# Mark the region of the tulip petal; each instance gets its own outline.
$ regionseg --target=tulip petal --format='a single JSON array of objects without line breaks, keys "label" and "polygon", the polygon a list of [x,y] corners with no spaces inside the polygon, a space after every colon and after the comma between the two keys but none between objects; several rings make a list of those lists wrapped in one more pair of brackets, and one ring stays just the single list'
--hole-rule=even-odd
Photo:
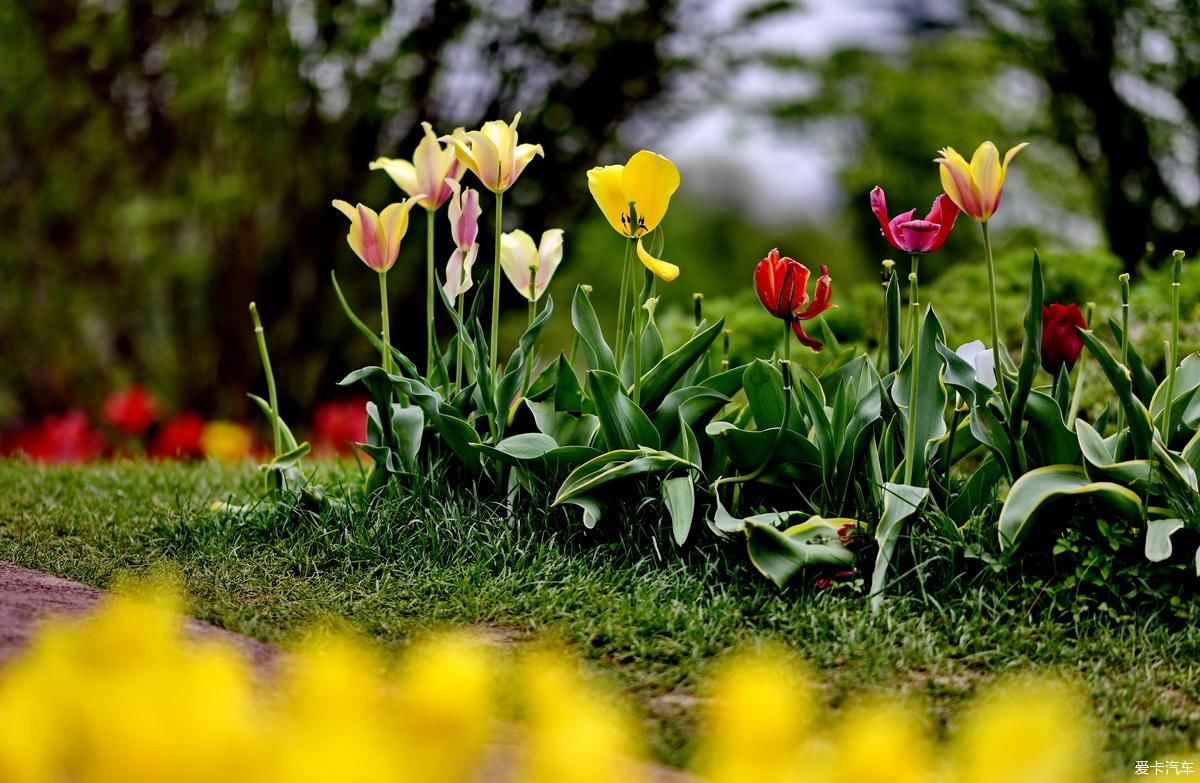
[{"label": "tulip petal", "polygon": [[1001,168],[999,153],[995,145],[989,140],[981,144],[974,153],[970,164],[971,176],[977,190],[982,208],[982,219],[986,220],[996,211],[1003,182],[1003,172]]},{"label": "tulip petal", "polygon": [[465,258],[461,249],[456,248],[446,266],[446,279],[442,288],[450,302],[456,301],[457,297],[470,290],[473,286],[472,268],[478,255],[479,245],[474,243],[467,252]]},{"label": "tulip petal", "polygon": [[677,167],[666,157],[647,150],[641,150],[633,155],[624,168],[622,176],[622,187],[626,199],[635,203],[639,225],[634,227],[635,235],[640,236],[654,230],[661,222],[669,206],[669,200],[680,184],[680,177]]},{"label": "tulip petal", "polygon": [[654,274],[665,282],[670,282],[678,277],[680,270],[678,266],[654,257],[645,249],[642,241],[640,238],[637,242],[637,254],[642,263]]},{"label": "tulip petal", "polygon": [[420,192],[416,168],[408,161],[384,157],[380,157],[369,164],[369,170],[382,170],[410,197]]},{"label": "tulip petal", "polygon": [[535,156],[544,157],[544,152],[541,144],[521,144],[515,150],[513,166],[508,178],[508,185],[511,186],[521,174],[524,169]]},{"label": "tulip petal", "polygon": [[548,286],[551,279],[562,260],[564,241],[564,230],[556,228],[552,228],[545,231],[542,235],[538,250],[538,261],[535,285],[535,294],[538,299]]},{"label": "tulip petal", "polygon": [[423,194],[418,194],[404,202],[387,205],[379,216],[379,220],[385,241],[385,254],[383,258],[384,267],[382,271],[390,269],[397,259],[401,243],[407,232],[409,223],[409,213],[413,207],[419,203]]},{"label": "tulip petal", "polygon": [[881,187],[875,186],[870,193],[870,206],[880,225],[883,236],[893,247],[897,247],[889,222],[885,193]]},{"label": "tulip petal", "polygon": [[518,293],[528,300],[535,298],[530,292],[531,276],[530,267],[538,267],[538,253],[532,238],[525,232],[519,229],[501,235],[501,253],[500,264],[506,276]]},{"label": "tulip petal", "polygon": [[610,165],[590,169],[587,174],[589,191],[612,227],[624,236],[630,236],[630,231],[621,221],[627,210],[628,202],[626,201],[622,185],[624,165]]},{"label": "tulip petal", "polygon": [[391,265],[385,257],[387,250],[386,234],[379,215],[374,210],[360,203],[355,206],[358,215],[359,241],[361,250],[360,257],[369,267],[379,272],[385,272]]},{"label": "tulip petal", "polygon": [[949,197],[944,193],[935,198],[927,220],[940,226],[939,230],[933,242],[932,251],[940,249],[947,239],[955,223],[959,213],[959,209]]},{"label": "tulip petal", "polygon": [[804,330],[801,321],[797,320],[792,322],[791,327],[793,332],[801,343],[815,352],[819,352],[823,350],[823,343],[807,335]]},{"label": "tulip petal", "polygon": [[940,164],[940,177],[944,191],[961,210],[973,218],[981,221],[983,211],[977,188],[972,180],[971,167],[957,150],[948,147],[940,151],[941,157],[935,160]]}]

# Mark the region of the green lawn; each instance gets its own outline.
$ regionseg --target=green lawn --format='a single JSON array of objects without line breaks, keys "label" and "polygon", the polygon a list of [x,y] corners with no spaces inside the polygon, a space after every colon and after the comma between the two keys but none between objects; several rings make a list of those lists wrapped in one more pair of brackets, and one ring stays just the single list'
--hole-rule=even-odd
[{"label": "green lawn", "polygon": [[[979,570],[946,582],[931,565],[923,590],[910,573],[876,615],[850,585],[822,593],[808,585],[780,592],[750,569],[739,546],[708,543],[678,553],[654,511],[591,535],[559,513],[524,510],[507,519],[496,506],[475,500],[469,487],[416,486],[368,512],[283,516],[262,511],[237,524],[208,510],[213,499],[247,499],[258,487],[257,473],[209,466],[121,464],[75,469],[47,469],[0,460],[0,558],[104,587],[120,573],[164,562],[176,564],[186,581],[196,616],[271,642],[285,642],[317,620],[342,618],[388,646],[401,645],[411,634],[447,623],[466,623],[515,643],[547,632],[559,636],[612,677],[642,711],[656,756],[669,763],[683,763],[696,719],[696,690],[712,660],[740,642],[766,637],[790,645],[810,663],[826,700],[834,709],[855,693],[903,691],[928,708],[941,727],[952,727],[963,701],[996,675],[1030,667],[1064,674],[1084,684],[1106,735],[1106,764],[1114,781],[1130,777],[1135,759],[1177,759],[1200,745],[1200,609],[1189,599],[1161,612],[1153,602],[1103,603],[1052,589],[1027,587],[1016,574]],[[357,485],[357,468],[324,468],[326,485]]]}]

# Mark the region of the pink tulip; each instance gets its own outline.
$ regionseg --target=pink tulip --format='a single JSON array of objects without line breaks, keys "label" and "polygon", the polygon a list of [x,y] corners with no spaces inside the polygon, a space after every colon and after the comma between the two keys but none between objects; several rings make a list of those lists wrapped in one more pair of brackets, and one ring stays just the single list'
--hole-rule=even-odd
[{"label": "pink tulip", "polygon": [[939,249],[949,236],[960,210],[944,192],[936,198],[929,213],[923,220],[914,218],[915,210],[910,210],[889,220],[885,194],[881,187],[876,186],[870,193],[871,208],[880,223],[883,236],[896,249],[912,255],[931,253]]}]

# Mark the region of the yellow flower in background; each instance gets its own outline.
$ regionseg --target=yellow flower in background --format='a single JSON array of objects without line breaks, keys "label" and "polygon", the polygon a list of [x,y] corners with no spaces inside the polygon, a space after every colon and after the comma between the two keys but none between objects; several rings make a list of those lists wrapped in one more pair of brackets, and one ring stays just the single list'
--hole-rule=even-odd
[{"label": "yellow flower in background", "polygon": [[247,428],[234,422],[217,420],[205,424],[200,437],[200,444],[206,456],[223,463],[230,464],[243,461],[250,455],[253,443],[251,434]]},{"label": "yellow flower in background", "polygon": [[521,116],[519,111],[510,124],[500,120],[486,121],[480,129],[468,132],[458,129],[451,134],[440,139],[453,145],[459,161],[471,171],[487,189],[495,193],[502,193],[511,187],[535,156],[545,156],[540,144],[519,144],[517,129]]},{"label": "yellow flower in background", "polygon": [[956,764],[952,780],[957,783],[1086,783],[1093,781],[1092,759],[1095,754],[1085,708],[1086,702],[1065,685],[1049,681],[1011,680],[995,685],[977,700],[957,734],[953,757]]},{"label": "yellow flower in background", "polygon": [[623,236],[637,240],[637,254],[643,264],[662,280],[670,282],[680,274],[678,266],[656,258],[643,247],[642,238],[660,225],[667,211],[671,197],[680,185],[680,176],[677,168],[668,158],[647,150],[641,150],[633,155],[625,165],[612,165],[594,168],[588,171],[589,190],[612,227]]},{"label": "yellow flower in background", "polygon": [[[389,175],[396,184],[428,211],[437,211],[451,196],[452,190],[447,180],[458,181],[466,170],[459,160],[452,145],[442,146],[430,123],[422,121],[423,137],[416,147],[412,161],[381,157],[369,164],[369,170],[382,170]],[[454,132],[462,132],[461,127]]]},{"label": "yellow flower in background", "polygon": [[347,237],[347,242],[358,257],[369,267],[377,272],[387,272],[396,262],[401,245],[409,227],[409,212],[418,202],[419,196],[397,203],[389,204],[380,214],[360,203],[354,206],[343,200],[335,200],[331,203],[351,221],[351,227]]},{"label": "yellow flower in background", "polygon": [[1002,162],[997,147],[989,140],[978,146],[969,164],[955,149],[948,147],[939,151],[939,157],[935,160],[939,165],[941,181],[945,192],[960,210],[978,221],[985,222],[995,213],[999,206],[1009,164],[1029,143],[1021,143],[1007,151]]},{"label": "yellow flower in background", "polygon": [[539,245],[535,245],[531,236],[520,229],[501,235],[501,267],[516,290],[528,301],[537,301],[545,291],[563,256],[563,230],[555,228],[543,232]]},{"label": "yellow flower in background", "polygon": [[857,705],[831,723],[833,736],[829,772],[820,779],[826,783],[932,783],[935,779],[935,755],[920,716],[896,703],[879,698]]},{"label": "yellow flower in background", "polygon": [[786,650],[771,647],[732,656],[720,666],[712,685],[711,697],[705,717],[705,742],[697,759],[696,767],[706,783],[798,783],[816,779],[810,749],[806,747],[812,716],[812,698],[797,666]]}]

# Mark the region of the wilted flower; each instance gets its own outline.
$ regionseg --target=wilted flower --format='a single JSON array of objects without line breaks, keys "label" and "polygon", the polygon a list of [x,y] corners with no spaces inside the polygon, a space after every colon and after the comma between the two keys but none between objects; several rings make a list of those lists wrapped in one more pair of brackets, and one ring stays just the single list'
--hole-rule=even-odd
[{"label": "wilted flower", "polygon": [[204,450],[201,444],[201,439],[205,424],[203,418],[193,412],[184,412],[164,422],[160,425],[148,450],[149,456],[163,458],[199,458],[204,456]]},{"label": "wilted flower", "polygon": [[401,244],[409,226],[409,212],[418,202],[416,198],[410,198],[401,203],[389,204],[380,214],[360,203],[354,206],[343,200],[334,200],[332,204],[352,222],[347,241],[358,257],[369,267],[377,272],[386,272],[395,264]]},{"label": "wilted flower", "polygon": [[480,130],[465,132],[461,128],[439,140],[453,144],[458,160],[474,173],[481,183],[494,193],[502,193],[511,187],[534,156],[545,156],[541,145],[518,144],[517,127],[522,115],[518,111],[511,124],[498,120],[485,122]]},{"label": "wilted flower", "polygon": [[940,156],[934,161],[940,164],[941,182],[946,193],[959,208],[969,216],[984,223],[998,210],[1009,164],[1028,143],[1019,144],[1008,151],[1001,162],[998,150],[991,141],[986,141],[976,149],[969,164],[962,155],[950,147],[940,150]]},{"label": "wilted flower", "polygon": [[677,167],[668,158],[647,150],[641,150],[633,155],[625,165],[612,165],[594,168],[588,171],[589,190],[612,227],[623,236],[637,240],[637,254],[642,263],[658,277],[669,282],[679,275],[679,267],[654,257],[643,246],[642,237],[657,228],[665,216],[671,197],[681,183]]},{"label": "wilted flower", "polygon": [[113,393],[104,401],[103,410],[104,419],[111,426],[129,435],[140,436],[145,433],[158,417],[159,407],[157,400],[142,386],[134,384]]},{"label": "wilted flower", "polygon": [[411,161],[381,157],[368,164],[371,170],[384,170],[396,184],[428,211],[436,211],[452,196],[449,182],[455,182],[466,172],[463,164],[458,160],[453,145],[442,147],[429,122],[422,122],[423,138],[418,144]]},{"label": "wilted flower", "polygon": [[931,210],[924,219],[914,219],[915,210],[910,210],[889,220],[885,193],[881,187],[876,186],[870,193],[871,208],[879,222],[884,237],[895,249],[914,255],[934,252],[942,246],[948,237],[959,213],[959,209],[945,193],[941,194],[934,200]]},{"label": "wilted flower", "polygon": [[756,267],[754,278],[755,288],[761,303],[770,314],[788,323],[801,343],[817,352],[823,349],[823,343],[805,334],[801,322],[815,317],[831,307],[831,279],[826,266],[821,264],[821,274],[811,300],[807,289],[810,273],[806,266],[788,257],[781,257],[777,249],[773,249]]},{"label": "wilted flower", "polygon": [[990,389],[995,389],[996,383],[993,350],[985,347],[981,340],[974,340],[959,346],[955,351],[957,355],[973,367],[976,381]]},{"label": "wilted flower", "polygon": [[473,286],[473,281],[471,271],[480,247],[476,241],[478,234],[478,221],[481,214],[478,192],[472,188],[461,189],[458,182],[449,181],[453,194],[448,210],[448,216],[455,245],[455,249],[447,264],[445,281],[442,287],[448,299],[454,301]]},{"label": "wilted flower", "polygon": [[1043,321],[1041,347],[1041,360],[1043,368],[1055,378],[1064,365],[1069,373],[1073,368],[1083,348],[1083,340],[1077,329],[1086,328],[1086,322],[1078,306],[1074,303],[1065,305],[1053,303],[1043,307]]},{"label": "wilted flower", "polygon": [[529,301],[536,301],[541,297],[561,261],[563,253],[563,230],[555,228],[543,232],[539,245],[535,245],[533,240],[526,232],[519,230],[503,234],[501,240],[501,265],[506,275],[515,288]]},{"label": "wilted flower", "polygon": [[228,421],[214,421],[206,424],[201,434],[200,442],[205,455],[220,462],[229,464],[242,461],[250,455],[253,445],[253,439],[248,429],[240,424]]}]

